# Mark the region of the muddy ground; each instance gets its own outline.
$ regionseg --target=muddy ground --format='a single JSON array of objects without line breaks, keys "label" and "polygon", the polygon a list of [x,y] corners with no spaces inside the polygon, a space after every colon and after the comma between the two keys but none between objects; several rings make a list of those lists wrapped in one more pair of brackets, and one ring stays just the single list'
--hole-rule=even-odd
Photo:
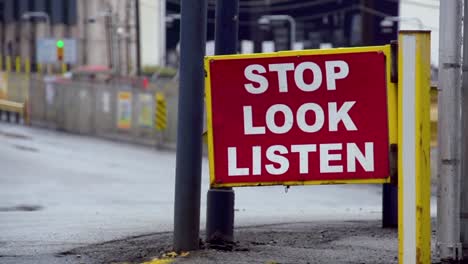
[{"label": "muddy ground", "polygon": [[[202,250],[191,252],[188,256],[176,258],[174,263],[302,263],[360,263],[398,263],[398,246],[396,229],[382,229],[380,221],[334,221],[330,222],[309,222],[269,225],[239,228],[235,229],[235,246],[230,250],[207,249],[207,245],[202,243]],[[157,233],[104,243],[75,249],[61,254],[69,261],[74,260],[78,263],[140,263],[160,256],[171,251],[172,239],[172,233]],[[433,263],[439,262],[433,249]]]}]

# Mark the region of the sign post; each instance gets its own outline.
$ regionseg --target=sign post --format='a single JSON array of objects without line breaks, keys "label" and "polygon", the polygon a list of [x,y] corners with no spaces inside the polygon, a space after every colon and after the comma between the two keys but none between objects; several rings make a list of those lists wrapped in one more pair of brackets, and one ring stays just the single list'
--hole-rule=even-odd
[{"label": "sign post", "polygon": [[430,96],[430,33],[426,31],[401,31],[399,37],[399,57],[398,114],[398,139],[399,149],[398,147],[399,203],[399,255],[400,263],[408,264],[417,263],[431,263],[431,252],[430,183]]},{"label": "sign post", "polygon": [[207,57],[205,61],[207,76],[208,132],[211,182],[212,187],[256,186],[261,185],[287,185],[346,183],[389,183],[389,145],[396,142],[396,115],[394,85],[390,83],[390,45],[373,47],[299,51],[264,54]]},{"label": "sign post", "polygon": [[[206,233],[206,241],[209,247],[232,245],[234,241],[234,210],[235,194],[233,188],[209,188],[207,195]],[[238,45],[239,0],[217,0],[216,5],[215,40],[215,55],[236,54]]]}]

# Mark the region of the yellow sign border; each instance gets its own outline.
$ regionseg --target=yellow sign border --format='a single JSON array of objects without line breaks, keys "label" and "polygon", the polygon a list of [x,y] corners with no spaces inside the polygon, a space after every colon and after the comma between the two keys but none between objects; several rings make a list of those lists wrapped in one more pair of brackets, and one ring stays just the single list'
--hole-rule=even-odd
[{"label": "yellow sign border", "polygon": [[299,185],[314,185],[337,184],[377,184],[390,183],[390,176],[382,179],[363,179],[341,180],[320,180],[298,181],[274,182],[251,182],[229,183],[216,183],[214,173],[215,169],[214,158],[214,139],[212,119],[212,108],[211,81],[210,83],[211,75],[209,65],[211,61],[218,60],[231,60],[242,59],[263,58],[280,57],[310,55],[316,55],[339,54],[373,52],[383,52],[386,57],[387,96],[388,119],[389,135],[389,144],[397,144],[398,129],[397,126],[397,88],[396,84],[391,82],[391,49],[390,45],[384,45],[382,46],[374,46],[350,48],[323,49],[317,50],[285,51],[270,53],[244,54],[240,55],[230,55],[206,56],[204,60],[207,121],[208,153],[209,162],[210,186],[214,188],[225,187],[265,186],[278,185],[288,186]]}]

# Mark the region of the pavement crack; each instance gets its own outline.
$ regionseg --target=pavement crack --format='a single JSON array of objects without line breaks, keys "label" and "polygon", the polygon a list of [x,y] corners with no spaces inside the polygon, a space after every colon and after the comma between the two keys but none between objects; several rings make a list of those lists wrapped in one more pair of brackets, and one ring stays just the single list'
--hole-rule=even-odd
[{"label": "pavement crack", "polygon": [[39,149],[33,147],[21,145],[14,144],[13,147],[14,147],[19,150],[34,152],[39,152]]},{"label": "pavement crack", "polygon": [[0,130],[0,135],[11,138],[24,139],[31,139],[31,137],[26,135],[10,132],[2,131],[1,131]]},{"label": "pavement crack", "polygon": [[43,206],[39,205],[16,205],[18,206],[4,207],[0,207],[0,212],[5,212],[20,211],[27,212],[38,211],[43,209]]}]

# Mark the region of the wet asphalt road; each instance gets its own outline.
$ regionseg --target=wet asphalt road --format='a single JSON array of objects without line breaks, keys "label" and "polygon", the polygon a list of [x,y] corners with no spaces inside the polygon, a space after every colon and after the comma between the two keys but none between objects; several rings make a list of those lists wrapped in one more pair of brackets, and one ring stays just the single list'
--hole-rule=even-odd
[{"label": "wet asphalt road", "polygon": [[[170,151],[160,151],[147,147],[136,146],[87,137],[40,129],[0,123],[0,249],[0,263],[15,259],[17,263],[35,263],[61,252],[88,245],[127,237],[172,230],[174,189],[175,153]],[[366,185],[332,185],[328,186],[313,186],[291,187],[287,193],[284,187],[236,188],[236,226],[326,220],[360,220],[379,219],[381,215],[381,187]],[[201,229],[205,226],[206,196],[208,181],[207,160],[203,159]]]}]

